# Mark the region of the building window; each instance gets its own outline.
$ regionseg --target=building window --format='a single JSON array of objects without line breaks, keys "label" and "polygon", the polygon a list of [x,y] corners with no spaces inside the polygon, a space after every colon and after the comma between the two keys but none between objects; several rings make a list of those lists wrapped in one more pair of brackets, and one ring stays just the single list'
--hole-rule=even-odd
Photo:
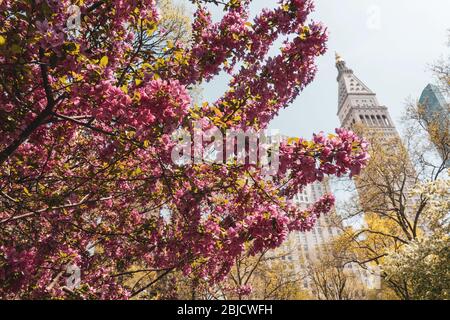
[{"label": "building window", "polygon": [[382,120],[380,116],[378,114],[376,117],[379,125],[383,127],[385,126],[385,125]]}]

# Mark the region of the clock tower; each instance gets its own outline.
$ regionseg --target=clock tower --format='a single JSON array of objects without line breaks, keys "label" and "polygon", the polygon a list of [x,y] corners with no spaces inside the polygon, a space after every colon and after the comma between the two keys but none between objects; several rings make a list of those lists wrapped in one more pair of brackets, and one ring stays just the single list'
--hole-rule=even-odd
[{"label": "clock tower", "polygon": [[345,61],[336,53],[336,67],[338,71],[338,115],[342,128],[352,129],[359,124],[364,126],[369,132],[376,133],[380,133],[387,137],[398,137],[398,133],[390,116],[387,107],[380,104],[375,93],[358,78],[357,78],[352,70],[348,68]]}]

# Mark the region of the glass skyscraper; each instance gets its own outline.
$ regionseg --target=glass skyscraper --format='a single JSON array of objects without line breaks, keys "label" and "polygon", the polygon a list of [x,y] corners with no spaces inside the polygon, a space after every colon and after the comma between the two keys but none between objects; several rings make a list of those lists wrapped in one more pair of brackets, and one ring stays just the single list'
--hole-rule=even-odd
[{"label": "glass skyscraper", "polygon": [[[449,123],[450,125],[449,116],[450,118],[449,109],[449,105],[441,92],[438,87],[432,84],[430,84],[425,87],[419,100],[420,105],[424,108],[424,115],[426,120],[431,123],[431,122],[436,121],[439,126],[439,130],[450,132]],[[447,145],[445,150],[438,150],[441,156],[448,155],[450,151]],[[450,159],[448,159],[445,166],[450,167]]]}]

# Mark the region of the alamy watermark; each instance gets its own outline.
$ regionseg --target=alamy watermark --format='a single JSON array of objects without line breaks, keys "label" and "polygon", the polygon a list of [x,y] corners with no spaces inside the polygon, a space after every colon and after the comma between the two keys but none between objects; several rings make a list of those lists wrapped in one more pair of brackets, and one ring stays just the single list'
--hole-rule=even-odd
[{"label": "alamy watermark", "polygon": [[67,21],[66,26],[68,30],[79,30],[81,27],[81,11],[79,6],[76,5],[72,5],[68,7],[67,12],[70,15]]},{"label": "alamy watermark", "polygon": [[377,31],[382,29],[381,9],[380,6],[376,5],[372,5],[368,7],[367,12],[368,17],[367,18],[366,25],[368,29]]},{"label": "alamy watermark", "polygon": [[75,289],[79,288],[81,281],[81,270],[78,266],[73,264],[69,264],[66,269],[66,275],[67,273],[66,282],[66,287],[71,290],[75,290]]}]

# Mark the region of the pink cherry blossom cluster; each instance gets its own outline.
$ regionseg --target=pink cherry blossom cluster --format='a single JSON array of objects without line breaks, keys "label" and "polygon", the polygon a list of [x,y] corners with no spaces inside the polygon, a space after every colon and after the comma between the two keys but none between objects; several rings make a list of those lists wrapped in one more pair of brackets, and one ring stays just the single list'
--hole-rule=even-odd
[{"label": "pink cherry blossom cluster", "polygon": [[281,145],[279,174],[280,178],[287,174],[291,179],[288,185],[285,186],[284,193],[291,195],[298,193],[303,186],[318,181],[322,181],[325,175],[335,175],[339,177],[346,174],[350,171],[350,175],[358,175],[368,160],[369,156],[367,152],[368,144],[366,141],[358,137],[354,132],[341,128],[336,129],[336,135],[331,135],[327,137],[322,133],[316,134],[311,142],[300,139],[295,143],[290,143],[286,141]]},{"label": "pink cherry blossom cluster", "polygon": [[167,133],[171,133],[179,127],[186,115],[191,104],[191,98],[185,87],[180,84],[177,80],[164,81],[160,80],[153,80],[140,90],[140,102],[136,109],[137,113],[132,121],[140,122],[144,125],[152,125],[155,121],[162,126]]},{"label": "pink cherry blossom cluster", "polygon": [[[178,270],[190,277],[199,277],[210,284],[223,281],[238,256],[257,253],[279,246],[292,231],[306,231],[312,228],[318,216],[331,210],[334,199],[328,195],[304,211],[293,203],[293,196],[308,184],[321,180],[327,175],[358,174],[367,161],[367,143],[348,130],[337,130],[335,135],[316,134],[311,141],[302,140],[282,144],[280,152],[280,171],[269,180],[257,166],[229,163],[176,165],[170,159],[177,142],[171,136],[178,128],[192,132],[194,121],[203,121],[205,128],[216,125],[223,129],[263,130],[282,108],[287,107],[315,76],[315,58],[325,52],[327,36],[324,27],[307,19],[314,6],[311,0],[281,0],[276,8],[264,10],[251,21],[249,11],[250,1],[229,1],[221,20],[213,23],[206,1],[193,1],[198,7],[193,19],[191,42],[170,44],[160,26],[160,17],[155,0],[85,0],[80,6],[82,18],[78,35],[65,30],[71,1],[24,1],[2,0],[0,7],[0,298],[50,298],[127,299],[147,292],[155,278]],[[193,85],[204,84],[219,74],[223,69],[233,77],[225,94],[214,103],[194,106],[189,91]],[[81,271],[81,285],[71,291],[66,288],[67,268],[75,264]],[[269,57],[269,52],[279,38],[286,38],[277,55]],[[156,51],[155,43],[167,44],[167,49]],[[240,294],[247,294],[250,288],[240,288]]]}]

